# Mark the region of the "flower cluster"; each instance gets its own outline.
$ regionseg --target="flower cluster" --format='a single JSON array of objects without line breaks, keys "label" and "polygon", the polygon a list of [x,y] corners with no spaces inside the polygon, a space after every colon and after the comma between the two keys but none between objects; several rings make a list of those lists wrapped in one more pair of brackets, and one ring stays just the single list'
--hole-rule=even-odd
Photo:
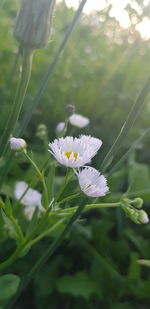
[{"label": "flower cluster", "polygon": [[108,193],[109,187],[108,189],[106,178],[102,175],[94,168],[85,166],[86,164],[91,162],[92,158],[96,155],[102,144],[102,142],[100,139],[85,135],[81,135],[79,138],[68,136],[64,138],[55,139],[53,143],[49,143],[50,152],[60,164],[64,165],[71,168],[76,169],[75,172],[77,176],[79,183],[81,189],[86,195],[94,197],[98,197],[106,195]]}]

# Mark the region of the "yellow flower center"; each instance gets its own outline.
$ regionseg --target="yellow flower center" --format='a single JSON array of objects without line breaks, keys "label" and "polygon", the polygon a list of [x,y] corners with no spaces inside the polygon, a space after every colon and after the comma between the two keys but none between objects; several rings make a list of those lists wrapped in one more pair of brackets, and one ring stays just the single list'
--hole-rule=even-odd
[{"label": "yellow flower center", "polygon": [[74,161],[76,161],[78,157],[78,154],[75,152],[65,152],[65,156],[69,159],[72,153],[74,157]]}]

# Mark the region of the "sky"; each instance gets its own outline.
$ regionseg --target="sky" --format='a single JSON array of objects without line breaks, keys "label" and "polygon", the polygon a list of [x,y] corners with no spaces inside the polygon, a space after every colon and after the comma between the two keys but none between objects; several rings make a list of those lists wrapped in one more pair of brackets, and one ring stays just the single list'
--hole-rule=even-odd
[{"label": "sky", "polygon": [[[128,3],[140,14],[141,12],[141,8],[137,3],[136,1],[132,0],[87,0],[87,2],[85,6],[83,11],[85,14],[89,14],[95,11],[100,11],[107,7],[110,3],[112,6],[112,8],[109,13],[110,17],[114,17],[119,22],[121,27],[125,29],[129,28],[131,24],[131,22],[129,16],[125,8]],[[146,40],[150,39],[150,20],[148,17],[144,17],[141,23],[135,25],[136,30],[140,33],[141,37]],[[76,9],[78,8],[80,1],[81,0],[65,0],[67,6]],[[146,6],[150,5],[150,0],[143,0],[143,4]],[[57,0],[57,2],[61,2],[63,0]],[[136,24],[136,19],[135,22]]]}]

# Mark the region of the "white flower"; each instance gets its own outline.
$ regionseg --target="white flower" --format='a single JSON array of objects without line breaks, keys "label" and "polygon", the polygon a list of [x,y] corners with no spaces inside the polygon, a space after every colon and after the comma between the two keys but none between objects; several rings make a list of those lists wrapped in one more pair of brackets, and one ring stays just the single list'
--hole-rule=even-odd
[{"label": "white flower", "polygon": [[18,152],[19,152],[23,151],[26,147],[27,146],[25,140],[21,138],[19,138],[11,137],[9,140],[10,144],[10,148],[15,151]]},{"label": "white flower", "polygon": [[59,163],[68,167],[74,168],[83,166],[84,165],[90,162],[93,157],[94,157],[101,146],[102,145],[102,141],[100,139],[89,136],[82,135],[78,138],[76,138],[69,136],[68,136],[64,138],[55,139],[53,143],[49,143],[50,150],[49,150]]},{"label": "white flower", "polygon": [[35,207],[31,206],[32,207],[29,206],[24,208],[24,213],[25,217],[29,220],[31,220],[34,212],[35,211]]},{"label": "white flower", "polygon": [[20,181],[16,183],[14,193],[16,199],[19,200],[22,196],[21,203],[21,204],[25,206],[24,212],[28,219],[31,219],[35,209],[37,206],[42,212],[44,209],[42,206],[41,201],[42,195],[36,190],[29,188],[27,183],[23,181]]},{"label": "white flower", "polygon": [[79,128],[83,128],[87,126],[90,122],[89,118],[83,116],[79,114],[74,113],[74,114],[69,117],[69,120],[71,124]]},{"label": "white flower", "polygon": [[62,132],[63,131],[65,127],[65,123],[63,122],[59,122],[56,127],[56,131],[58,132]]},{"label": "white flower", "polygon": [[101,173],[94,168],[90,167],[85,167],[85,168],[78,172],[76,172],[81,190],[88,196],[95,197],[99,197],[104,196],[108,193],[109,189],[107,185],[107,181],[105,177],[104,176],[100,174]]}]

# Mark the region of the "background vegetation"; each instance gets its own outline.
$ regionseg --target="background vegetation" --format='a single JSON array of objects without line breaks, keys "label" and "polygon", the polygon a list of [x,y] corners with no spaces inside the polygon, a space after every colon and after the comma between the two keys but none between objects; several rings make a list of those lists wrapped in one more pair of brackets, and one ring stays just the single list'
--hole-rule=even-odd
[{"label": "background vegetation", "polygon": [[[65,104],[72,104],[76,106],[76,111],[90,118],[91,122],[89,128],[82,130],[77,129],[73,134],[77,135],[84,133],[99,137],[104,141],[102,150],[94,162],[95,166],[99,166],[104,156],[113,143],[134,102],[148,77],[150,72],[149,51],[150,44],[149,40],[142,40],[134,25],[127,29],[122,29],[117,21],[109,16],[111,6],[101,11],[88,16],[83,14],[57,66],[49,85],[33,115],[31,120],[24,134],[25,139],[36,153],[36,158],[40,161],[46,154],[42,143],[36,135],[38,124],[43,123],[48,127],[49,140],[53,140],[57,123],[65,119]],[[149,225],[136,225],[127,219],[120,210],[108,209],[99,211],[94,210],[83,216],[73,227],[71,231],[57,251],[44,267],[36,275],[34,279],[20,298],[14,308],[63,308],[67,309],[82,308],[97,308],[126,309],[135,308],[142,309],[149,308],[150,282],[150,272],[149,268],[143,268],[135,261],[139,258],[150,259],[150,250],[149,241],[150,229]],[[12,35],[13,26],[19,1],[4,0],[0,5],[0,98],[1,104],[0,129],[1,135],[7,120],[12,99],[15,91],[16,77],[13,78],[13,67],[17,50],[17,44]],[[128,189],[134,198],[136,191],[141,191],[140,195],[144,200],[146,210],[149,214],[150,196],[150,182],[149,165],[150,159],[149,136],[146,136],[136,147],[117,171],[108,178],[111,193],[104,200],[116,201],[120,195]],[[54,56],[59,45],[74,14],[73,10],[67,8],[63,1],[56,9],[51,41],[47,48],[36,52],[33,65],[32,76],[25,104],[20,121],[23,121],[24,112],[29,109],[31,100],[38,88],[42,78]],[[150,113],[150,103],[148,97],[135,125],[130,134],[123,144],[122,151],[116,155],[115,163],[149,125]],[[10,270],[17,274],[28,272],[29,268],[49,245],[50,239],[46,238],[33,248],[30,255],[19,260]],[[7,179],[8,188],[3,188],[2,194],[9,189],[12,194],[15,181],[29,179],[33,172],[19,157],[13,163]],[[140,15],[129,4],[126,9],[132,21],[134,16],[140,21],[144,16],[148,16],[150,8],[143,5],[143,1],[136,1],[143,11]],[[1,242],[0,246],[2,259],[11,252],[13,245],[10,241],[5,243],[5,253],[3,249],[4,233],[1,229],[0,236]],[[73,181],[67,190],[73,190]],[[9,88],[12,82],[14,87]]]}]

